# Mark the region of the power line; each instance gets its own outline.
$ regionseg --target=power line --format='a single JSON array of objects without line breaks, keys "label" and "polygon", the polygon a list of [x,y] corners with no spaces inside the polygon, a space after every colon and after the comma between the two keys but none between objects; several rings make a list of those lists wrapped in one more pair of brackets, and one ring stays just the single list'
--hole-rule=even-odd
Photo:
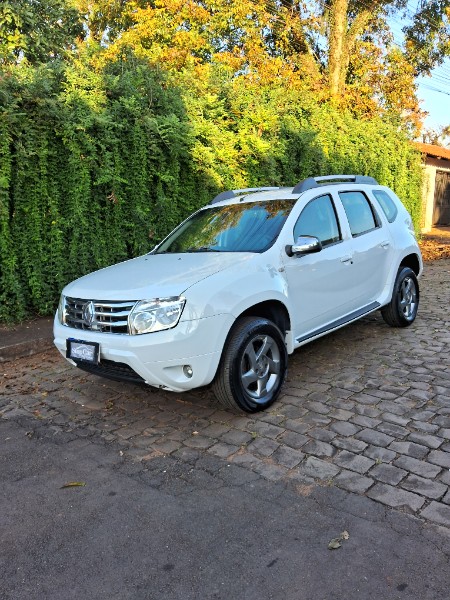
[{"label": "power line", "polygon": [[432,91],[446,95],[450,96],[450,92],[445,91],[430,84],[429,84],[421,82],[417,84],[419,85],[419,86]]}]

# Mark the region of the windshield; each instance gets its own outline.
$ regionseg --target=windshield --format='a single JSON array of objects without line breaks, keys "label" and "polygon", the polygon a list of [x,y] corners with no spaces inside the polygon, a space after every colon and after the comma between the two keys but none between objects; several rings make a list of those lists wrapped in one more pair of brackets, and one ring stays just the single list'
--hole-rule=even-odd
[{"label": "windshield", "polygon": [[156,249],[155,253],[218,252],[264,252],[274,243],[286,219],[295,203],[295,199],[289,200],[284,199],[261,202],[235,204],[204,209],[193,215],[179,227]]}]

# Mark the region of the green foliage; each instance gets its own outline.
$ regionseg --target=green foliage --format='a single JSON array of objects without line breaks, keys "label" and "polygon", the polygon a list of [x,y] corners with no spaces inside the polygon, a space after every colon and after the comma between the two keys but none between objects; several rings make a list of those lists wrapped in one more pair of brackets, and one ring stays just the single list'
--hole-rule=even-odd
[{"label": "green foliage", "polygon": [[391,187],[404,202],[413,217],[415,224],[419,226],[421,196],[421,160],[404,131],[395,122],[391,123],[380,117],[363,120],[328,103],[319,104],[310,92],[303,90],[290,90],[282,85],[257,87],[242,78],[216,94],[199,94],[194,98],[186,97],[187,108],[196,136],[192,152],[200,169],[208,173],[221,189],[227,188],[262,185],[291,185],[304,178],[335,173],[354,173],[374,176],[381,184]]},{"label": "green foliage", "polygon": [[424,73],[429,74],[433,67],[442,63],[445,57],[450,55],[450,4],[449,0],[431,0],[419,3],[418,10],[414,16],[412,24],[404,29],[406,37],[407,56],[415,68],[417,73]]},{"label": "green foliage", "polygon": [[160,72],[131,56],[95,68],[87,55],[76,61],[32,68],[25,66],[0,79],[0,320],[15,320],[36,314],[48,314],[54,309],[63,286],[80,275],[150,250],[183,218],[207,202],[219,189],[258,185],[291,185],[308,176],[336,172],[369,174],[395,189],[417,221],[420,211],[420,158],[396,125],[377,119],[363,121],[316,100],[312,93],[280,84],[257,84],[245,75],[230,79],[211,69],[207,80],[179,76],[177,87]]},{"label": "green foliage", "polygon": [[81,37],[83,33],[80,15],[69,0],[2,0],[0,7],[0,65],[13,65],[24,59],[31,64],[42,63],[63,55],[68,48],[72,45],[77,37]]},{"label": "green foliage", "polygon": [[16,250],[12,240],[10,227],[13,210],[12,204],[10,200],[10,196],[12,157],[10,153],[10,146],[11,140],[6,119],[2,115],[0,119],[0,254],[1,258],[0,269],[0,316],[8,317],[9,311],[1,310],[8,305],[19,307],[17,318],[23,317],[23,298],[19,281],[17,276],[18,272],[18,268]]},{"label": "green foliage", "polygon": [[191,140],[190,127],[179,94],[169,86],[162,76],[141,65],[111,64],[98,74],[81,61],[68,67],[56,63],[37,69],[22,69],[0,81],[0,320],[19,319],[36,313],[47,314],[53,310],[61,288],[71,280],[93,270],[147,251],[176,225],[182,217],[205,203],[211,192],[194,165],[190,154]]}]

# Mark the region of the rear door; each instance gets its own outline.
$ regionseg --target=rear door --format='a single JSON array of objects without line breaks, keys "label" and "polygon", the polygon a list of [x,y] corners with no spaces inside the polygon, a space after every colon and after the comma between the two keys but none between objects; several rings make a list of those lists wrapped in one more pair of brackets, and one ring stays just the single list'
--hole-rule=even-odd
[{"label": "rear door", "polygon": [[352,286],[353,299],[352,303],[355,310],[375,302],[380,296],[387,281],[389,270],[394,254],[393,241],[384,214],[380,214],[363,190],[350,190],[335,192],[345,213],[351,238],[352,256],[352,276],[354,280]]}]

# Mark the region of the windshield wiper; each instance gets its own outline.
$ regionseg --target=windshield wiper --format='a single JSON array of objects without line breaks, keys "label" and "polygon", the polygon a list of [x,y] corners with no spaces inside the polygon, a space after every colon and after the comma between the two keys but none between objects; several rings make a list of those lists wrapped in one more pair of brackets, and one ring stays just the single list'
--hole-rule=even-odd
[{"label": "windshield wiper", "polygon": [[198,252],[221,252],[221,250],[209,247],[210,246],[202,246],[198,247],[192,247],[185,250],[185,252],[189,253]]},{"label": "windshield wiper", "polygon": [[[156,250],[155,254],[179,254],[185,253],[208,252],[222,252],[222,250],[217,249],[206,246],[199,247],[191,247],[184,250]],[[148,253],[152,254],[153,252]]]}]

